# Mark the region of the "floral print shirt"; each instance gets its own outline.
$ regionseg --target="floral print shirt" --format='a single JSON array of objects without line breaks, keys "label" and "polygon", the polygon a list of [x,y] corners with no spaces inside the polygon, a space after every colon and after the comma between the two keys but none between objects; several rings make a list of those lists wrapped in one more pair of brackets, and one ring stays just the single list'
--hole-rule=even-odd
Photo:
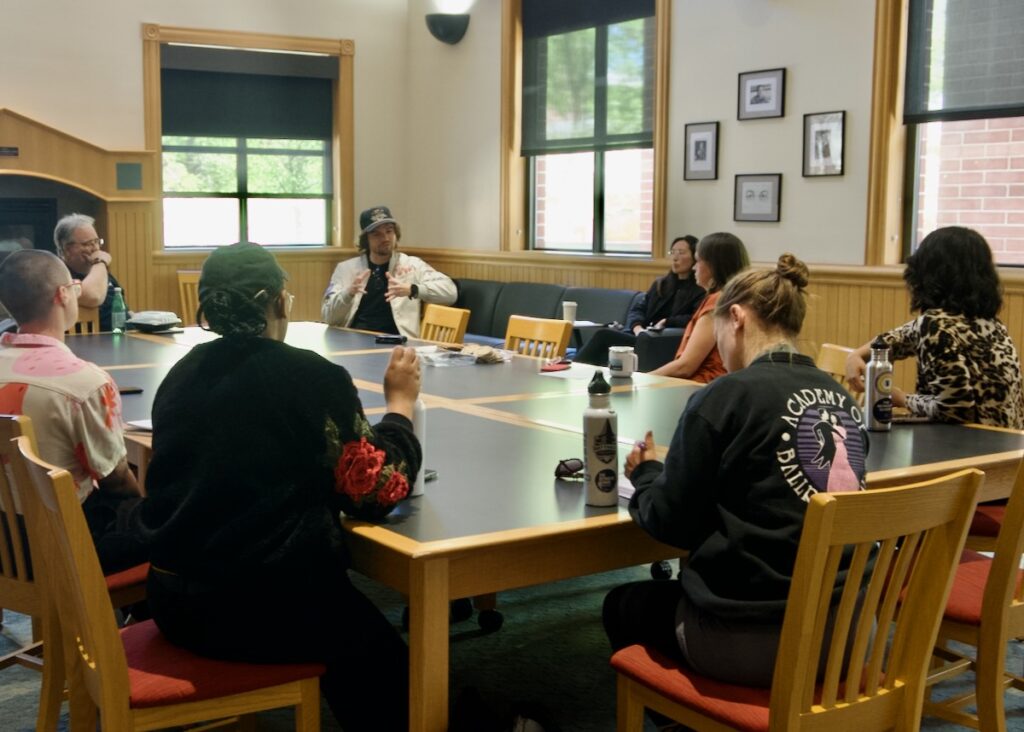
[{"label": "floral print shirt", "polygon": [[0,336],[0,413],[26,415],[32,419],[40,455],[44,460],[69,471],[78,485],[78,496],[83,502],[95,487],[95,481],[109,475],[126,455],[119,392],[109,375],[96,365],[78,358],[61,340],[39,334],[7,333]]}]

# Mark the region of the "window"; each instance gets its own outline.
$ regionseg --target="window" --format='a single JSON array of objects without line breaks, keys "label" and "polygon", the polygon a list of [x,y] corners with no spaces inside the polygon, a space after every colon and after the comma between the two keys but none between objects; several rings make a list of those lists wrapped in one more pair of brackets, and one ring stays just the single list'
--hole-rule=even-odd
[{"label": "window", "polygon": [[652,246],[654,209],[654,156],[653,151],[655,22],[653,0],[596,0],[584,3],[567,0],[524,0],[522,12],[524,42],[523,53],[522,154],[528,159],[528,199],[530,243],[534,249],[615,253],[650,254]]},{"label": "window", "polygon": [[313,140],[166,136],[163,140],[164,239],[166,248],[216,246],[245,241],[269,245],[325,245],[329,239],[331,174],[330,140]]},{"label": "window", "polygon": [[332,83],[337,74],[337,60],[327,55],[291,54],[172,45],[161,46],[162,158],[165,248],[220,246],[240,241],[271,245],[326,245],[331,241],[333,101]]},{"label": "window", "polygon": [[976,229],[988,240],[997,264],[1024,265],[1024,71],[1024,4],[990,0],[910,0],[904,123],[908,124],[907,197],[911,207],[907,219],[905,240],[912,248],[933,229],[954,224]]}]

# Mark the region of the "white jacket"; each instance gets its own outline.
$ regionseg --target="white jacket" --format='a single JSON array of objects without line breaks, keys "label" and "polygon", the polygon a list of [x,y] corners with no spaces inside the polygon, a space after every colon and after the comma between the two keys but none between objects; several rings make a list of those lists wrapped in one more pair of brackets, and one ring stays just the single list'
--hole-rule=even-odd
[{"label": "white jacket", "polygon": [[[400,333],[413,338],[419,337],[420,328],[420,301],[445,305],[450,305],[456,301],[457,289],[452,279],[434,269],[420,258],[396,251],[389,262],[388,271],[394,279],[411,284],[417,284],[419,296],[415,299],[403,297],[393,299],[390,303],[394,319]],[[366,255],[362,254],[337,265],[324,296],[322,307],[322,319],[330,325],[346,327],[350,324],[361,303],[362,293],[350,295],[348,291],[357,276],[369,268]]]}]

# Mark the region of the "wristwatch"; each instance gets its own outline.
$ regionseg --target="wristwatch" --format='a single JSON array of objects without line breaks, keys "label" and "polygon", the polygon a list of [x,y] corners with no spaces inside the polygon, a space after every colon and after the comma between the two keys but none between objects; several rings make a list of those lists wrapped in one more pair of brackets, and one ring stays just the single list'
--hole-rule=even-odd
[{"label": "wristwatch", "polygon": [[412,299],[418,298],[419,292],[418,285],[414,283],[410,285],[410,293],[409,297]]}]

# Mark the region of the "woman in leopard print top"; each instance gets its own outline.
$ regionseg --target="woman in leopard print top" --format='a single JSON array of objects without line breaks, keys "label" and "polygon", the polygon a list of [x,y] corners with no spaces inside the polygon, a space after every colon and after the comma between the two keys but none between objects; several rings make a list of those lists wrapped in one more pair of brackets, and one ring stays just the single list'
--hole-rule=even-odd
[{"label": "woman in leopard print top", "polygon": [[[921,312],[917,318],[881,336],[891,347],[893,359],[918,357],[916,393],[908,394],[893,389],[893,406],[907,408],[912,414],[943,422],[965,422],[1024,429],[1024,395],[1019,354],[1005,326],[996,316],[1002,304],[1001,288],[988,243],[978,232],[962,227],[944,227],[929,234],[907,262],[904,277],[911,295],[911,309]],[[855,389],[863,389],[863,372],[870,345],[865,344],[848,358],[847,375]]]}]

